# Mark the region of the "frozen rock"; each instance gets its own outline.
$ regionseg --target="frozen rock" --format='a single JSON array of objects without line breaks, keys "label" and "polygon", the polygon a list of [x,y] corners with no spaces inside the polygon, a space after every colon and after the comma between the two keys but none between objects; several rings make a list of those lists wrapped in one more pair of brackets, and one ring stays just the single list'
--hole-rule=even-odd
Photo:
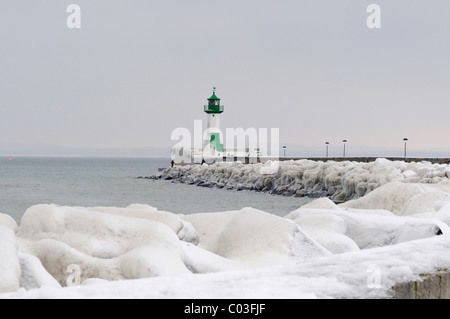
[{"label": "frozen rock", "polygon": [[0,226],[2,226],[6,227],[10,229],[14,232],[17,230],[17,224],[15,220],[9,215],[0,213]]},{"label": "frozen rock", "polygon": [[[6,226],[0,225],[0,293],[11,292],[18,291],[20,284],[19,280],[21,273],[20,265],[16,245],[16,240],[15,235],[13,230]],[[3,219],[2,224],[9,224],[9,222],[5,223]]]},{"label": "frozen rock", "polygon": [[411,183],[391,182],[376,189],[367,195],[361,198],[349,201],[338,206],[344,208],[377,209],[382,209],[387,210],[397,215],[409,215],[421,212],[437,212],[450,198],[450,185],[440,185]]},{"label": "frozen rock", "polygon": [[[443,233],[448,233],[448,227],[442,221],[423,218],[402,216],[397,216],[386,210],[380,209],[366,209],[346,208],[342,209],[312,208],[307,208],[301,207],[285,217],[294,220],[302,226],[302,222],[305,230],[313,238],[320,242],[324,231],[332,232],[336,234],[342,234],[354,241],[360,249],[365,249],[369,248],[395,244],[407,240],[412,240],[435,236],[439,234],[439,230]],[[349,242],[341,236],[336,236],[336,239],[342,238],[341,248],[345,248]],[[342,233],[343,226],[341,219],[345,222],[345,233]],[[335,218],[330,216],[340,217],[338,224]],[[322,239],[324,247],[327,247],[326,242]],[[338,251],[329,246],[330,251]],[[415,232],[411,229],[420,230]]]},{"label": "frozen rock", "polygon": [[[434,164],[422,162],[407,163],[403,161],[390,161],[382,157],[372,162],[367,163],[348,161],[337,162],[333,161],[318,161],[308,160],[286,161],[270,161],[249,165],[245,165],[237,163],[217,163],[206,166],[194,165],[176,166],[166,172],[160,179],[174,175],[178,176],[180,182],[194,181],[192,183],[204,186],[214,187],[215,182],[219,181],[229,189],[239,190],[238,185],[244,185],[246,189],[249,189],[287,196],[299,196],[303,195],[315,197],[330,196],[332,200],[339,203],[364,196],[380,186],[393,182],[416,183],[450,184],[450,166],[445,164]],[[283,191],[282,187],[287,187]],[[302,192],[298,192],[301,188]]]},{"label": "frozen rock", "polygon": [[35,205],[28,209],[23,217],[17,235],[21,239],[23,250],[38,257],[48,272],[62,285],[66,285],[71,274],[67,267],[73,266],[79,270],[80,282],[93,278],[116,280],[126,278],[131,279],[150,276],[157,276],[169,274],[184,274],[189,272],[183,263],[179,239],[172,229],[162,223],[151,220],[86,210],[78,208],[52,205]]},{"label": "frozen rock", "polygon": [[237,210],[235,211],[230,211],[210,213],[200,213],[185,215],[181,216],[182,219],[191,223],[196,230],[198,234],[199,238],[199,242],[198,246],[210,251],[214,251],[216,243],[221,233],[230,221],[235,215],[241,212]]},{"label": "frozen rock", "polygon": [[186,274],[190,273],[180,257],[180,251],[177,249],[171,249],[163,245],[159,246],[148,246],[137,248],[127,253],[120,256],[120,266],[124,277],[128,279],[133,279],[160,276],[170,276]]},{"label": "frozen rock", "polygon": [[223,257],[259,266],[264,265],[280,264],[298,261],[304,261],[310,258],[320,256],[329,255],[330,253],[304,233],[295,222],[251,208],[244,208],[231,219],[222,231],[216,241],[215,248],[213,252]]},{"label": "frozen rock", "polygon": [[148,205],[136,204],[132,204],[125,208],[111,207],[80,207],[80,209],[105,213],[128,217],[141,218],[156,221],[164,224],[171,228],[178,236],[180,240],[183,240],[194,244],[198,244],[199,240],[197,232],[191,224],[185,221],[175,214],[164,211],[160,211],[156,208]]},{"label": "frozen rock", "polygon": [[205,273],[225,271],[234,270],[242,268],[242,265],[220,256],[200,247],[194,245],[186,242],[182,242],[181,244],[183,252],[183,259],[184,263],[189,270],[194,273]]},{"label": "frozen rock", "polygon": [[26,253],[19,252],[19,257],[21,269],[20,283],[20,287],[28,290],[37,288],[48,287],[61,288],[61,286],[56,279],[49,274],[40,261],[37,257]]}]

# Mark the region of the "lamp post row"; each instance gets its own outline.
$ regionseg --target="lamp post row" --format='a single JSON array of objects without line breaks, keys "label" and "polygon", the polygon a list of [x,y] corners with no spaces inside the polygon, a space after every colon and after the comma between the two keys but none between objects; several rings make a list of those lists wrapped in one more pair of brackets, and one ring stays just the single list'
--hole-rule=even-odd
[{"label": "lamp post row", "polygon": [[[405,138],[403,139],[404,143],[404,156],[406,159],[407,155],[407,145],[408,138]],[[343,157],[347,156],[346,155],[346,143],[349,142],[345,139],[341,142],[343,142]],[[326,158],[330,157],[329,156],[329,144],[331,144],[327,141],[326,143],[325,141],[326,147]]]},{"label": "lamp post row", "polygon": [[[404,156],[406,159],[407,155],[407,151],[406,153],[407,148],[406,143],[407,145],[408,138],[405,138],[403,139],[404,143]],[[343,139],[343,157],[347,156],[346,155],[346,143],[349,142],[345,139]],[[326,143],[325,141],[326,147],[326,158],[330,157],[329,156],[329,147],[330,143],[327,141]],[[284,157],[286,157],[286,146],[283,146],[284,153]]]}]

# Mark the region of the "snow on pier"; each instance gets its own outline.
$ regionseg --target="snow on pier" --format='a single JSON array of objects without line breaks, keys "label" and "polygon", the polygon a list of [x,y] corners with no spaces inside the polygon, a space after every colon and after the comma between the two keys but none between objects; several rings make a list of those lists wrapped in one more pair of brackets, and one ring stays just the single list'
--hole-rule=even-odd
[{"label": "snow on pier", "polygon": [[250,165],[232,162],[216,163],[212,165],[194,165],[176,166],[161,171],[150,178],[155,179],[172,180],[182,183],[201,186],[239,190],[248,190],[265,192],[279,195],[300,197],[305,196],[316,198],[325,196],[338,203],[364,196],[373,190],[390,182],[417,183],[449,184],[450,168],[449,164],[439,164],[426,161],[418,162],[393,161],[382,158],[371,162],[303,160],[289,161],[272,161]]}]

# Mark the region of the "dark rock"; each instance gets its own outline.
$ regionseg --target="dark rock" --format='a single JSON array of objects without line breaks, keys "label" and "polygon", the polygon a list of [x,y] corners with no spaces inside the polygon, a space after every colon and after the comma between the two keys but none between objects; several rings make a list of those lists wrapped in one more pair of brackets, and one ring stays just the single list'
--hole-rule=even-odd
[{"label": "dark rock", "polygon": [[201,183],[197,184],[197,186],[204,187],[211,187],[212,185],[212,183],[210,182],[199,182]]},{"label": "dark rock", "polygon": [[304,191],[302,189],[297,191],[296,191],[294,196],[297,197],[304,197],[305,195]]}]

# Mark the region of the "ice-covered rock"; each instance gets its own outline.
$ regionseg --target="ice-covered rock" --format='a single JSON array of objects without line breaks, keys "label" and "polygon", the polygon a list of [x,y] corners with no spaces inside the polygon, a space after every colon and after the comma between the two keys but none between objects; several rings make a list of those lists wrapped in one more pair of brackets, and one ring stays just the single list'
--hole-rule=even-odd
[{"label": "ice-covered rock", "polygon": [[153,245],[136,248],[127,253],[120,256],[120,263],[121,271],[124,277],[130,279],[143,278],[159,276],[172,276],[176,275],[189,274],[190,272],[186,267],[181,256],[181,252],[177,249],[171,249],[163,245]]},{"label": "ice-covered rock", "polygon": [[[396,187],[396,182],[385,186],[382,192],[388,199],[386,203],[370,207],[374,197],[380,199],[377,190],[357,200],[351,202],[350,208],[345,204],[334,206],[325,199],[319,199],[301,207],[284,217],[295,220],[308,234],[332,252],[345,251],[352,248],[348,238],[355,242],[360,249],[396,244],[400,242],[436,236],[437,235],[449,233],[449,227],[442,221],[433,216],[429,218],[422,218],[426,216],[398,216],[387,210],[378,207],[397,209],[403,209],[406,203],[416,195],[416,187],[413,183],[406,188],[411,192],[402,193],[402,187]],[[333,240],[326,236],[335,233]]]},{"label": "ice-covered rock", "polygon": [[141,218],[156,221],[164,224],[170,227],[178,236],[181,240],[193,243],[194,244],[198,244],[199,239],[196,231],[190,223],[185,221],[178,216],[176,214],[164,211],[160,211],[156,208],[148,205],[138,204],[132,204],[125,208],[119,207],[80,207],[80,209],[117,215],[130,217]]},{"label": "ice-covered rock", "polygon": [[[207,250],[224,258],[237,262],[245,267],[288,263],[307,259],[316,256],[329,254],[329,252],[308,236],[293,222],[287,219],[270,214],[251,208],[245,208],[240,210],[215,213],[202,213],[182,216],[187,220],[192,223],[199,233],[200,239],[199,247]],[[227,262],[225,266],[233,268],[235,264]]]},{"label": "ice-covered rock", "polygon": [[223,230],[234,216],[241,212],[237,210],[235,211],[216,212],[204,213],[200,213],[185,215],[181,216],[182,219],[187,221],[193,225],[197,232],[199,237],[199,242],[198,246],[210,251],[214,251],[216,243],[219,237]]},{"label": "ice-covered rock", "polygon": [[15,220],[9,215],[0,213],[0,225],[6,227],[10,229],[14,232],[17,230],[17,224]]},{"label": "ice-covered rock", "polygon": [[[14,231],[10,227],[9,222],[5,222],[4,220],[0,222],[0,293],[9,292],[14,292],[20,287],[19,280],[21,272],[17,249],[16,245],[16,241]],[[8,224],[7,227],[3,225]]]},{"label": "ice-covered rock", "polygon": [[118,257],[112,258],[100,258],[91,256],[76,249],[61,241],[53,239],[41,239],[34,242],[27,250],[31,254],[35,255],[41,262],[47,271],[58,281],[61,286],[68,286],[77,285],[90,278],[98,278],[112,281],[115,280],[126,279],[121,270],[120,265],[120,260]]},{"label": "ice-covered rock", "polygon": [[263,265],[280,264],[299,261],[304,261],[310,258],[329,254],[329,252],[308,236],[293,222],[287,219],[270,214],[251,208],[244,208],[229,221],[218,237],[214,247],[214,252],[220,256],[254,265]]},{"label": "ice-covered rock", "polygon": [[409,183],[393,182],[382,186],[373,191],[369,194],[363,197],[340,204],[339,207],[344,208],[377,209],[385,209],[397,215],[410,215],[419,213],[436,212],[446,203],[450,201],[450,185],[442,184],[427,184]]},{"label": "ice-covered rock", "polygon": [[77,208],[43,204],[33,206],[27,210],[22,219],[17,235],[21,240],[21,247],[23,251],[37,256],[50,274],[56,278],[61,285],[65,285],[70,274],[67,269],[72,265],[79,268],[81,282],[90,278],[97,278],[112,280],[171,274],[181,274],[189,272],[183,264],[179,238],[171,228],[162,223],[141,218],[129,217]]},{"label": "ice-covered rock", "polygon": [[310,214],[298,217],[294,220],[300,227],[304,231],[321,245],[333,254],[359,250],[359,248],[355,242],[345,234],[347,230],[347,225],[344,219],[333,214],[323,214],[319,212],[316,214]]},{"label": "ice-covered rock", "polygon": [[42,239],[53,239],[64,242],[82,252],[94,257],[105,258],[112,258],[141,246],[160,244],[170,249],[178,249],[178,238],[171,228],[162,223],[143,219],[96,212],[73,207],[41,204],[30,207],[22,217],[21,224],[17,234],[21,238],[37,240]]},{"label": "ice-covered rock", "polygon": [[271,161],[248,165],[237,163],[217,163],[206,166],[195,165],[175,166],[158,175],[150,177],[156,179],[174,179],[179,182],[214,188],[218,184],[227,189],[241,190],[246,189],[287,196],[308,196],[316,198],[326,196],[339,203],[364,196],[380,186],[393,182],[412,183],[450,184],[450,166],[446,164],[433,164],[425,162],[416,162],[392,161],[380,158],[368,163],[349,161],[315,161],[311,160]]},{"label": "ice-covered rock", "polygon": [[19,256],[21,269],[20,283],[20,287],[28,290],[37,288],[48,287],[60,288],[61,286],[55,278],[49,274],[40,261],[37,257],[26,253],[19,252]]},{"label": "ice-covered rock", "polygon": [[229,259],[223,257],[213,253],[207,250],[187,242],[182,242],[181,245],[183,252],[183,259],[184,263],[189,270],[194,273],[205,273],[226,271],[239,269],[242,268],[242,265]]}]

